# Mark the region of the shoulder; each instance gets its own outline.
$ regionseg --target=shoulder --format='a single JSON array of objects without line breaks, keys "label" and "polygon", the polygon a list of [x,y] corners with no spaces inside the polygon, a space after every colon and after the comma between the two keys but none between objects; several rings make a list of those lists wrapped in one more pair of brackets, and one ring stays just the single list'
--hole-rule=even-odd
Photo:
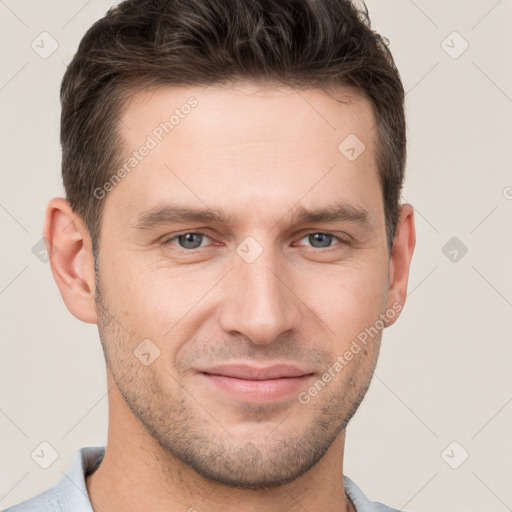
[{"label": "shoulder", "polygon": [[59,497],[58,486],[54,486],[7,509],[3,512],[38,512],[42,511],[53,512],[59,512],[63,510]]},{"label": "shoulder", "polygon": [[344,475],[343,479],[345,491],[356,508],[356,512],[400,512],[398,509],[392,508],[379,502],[370,501],[369,499],[362,491],[351,479]]},{"label": "shoulder", "polygon": [[103,458],[105,448],[100,446],[95,446],[91,447],[83,447],[74,454],[72,461],[66,472],[59,482],[54,486],[3,511],[4,512],[92,512],[92,508],[90,502],[87,492],[85,477],[97,467]]}]

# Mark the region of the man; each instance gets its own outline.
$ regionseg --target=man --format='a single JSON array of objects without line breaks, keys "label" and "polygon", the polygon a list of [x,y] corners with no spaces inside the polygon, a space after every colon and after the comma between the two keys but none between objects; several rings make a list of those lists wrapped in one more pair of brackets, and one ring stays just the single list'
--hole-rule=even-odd
[{"label": "man", "polygon": [[77,452],[66,476],[56,486],[12,508],[10,512],[35,510],[84,512],[143,511],[392,511],[390,507],[370,501],[342,469],[346,428],[368,389],[378,357],[383,329],[396,321],[404,304],[415,237],[412,207],[400,202],[406,152],[403,86],[386,44],[370,28],[369,19],[348,1],[210,0],[128,0],[113,8],[86,33],[63,79],[61,139],[66,196],[49,202],[44,229],[55,279],[70,312],[84,322],[97,323],[106,361],[109,396],[109,427],[106,447],[85,447]]}]

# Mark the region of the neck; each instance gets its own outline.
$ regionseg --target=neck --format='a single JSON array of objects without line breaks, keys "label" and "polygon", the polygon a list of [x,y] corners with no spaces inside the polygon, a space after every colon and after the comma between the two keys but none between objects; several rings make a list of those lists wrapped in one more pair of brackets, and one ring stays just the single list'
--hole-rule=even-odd
[{"label": "neck", "polygon": [[109,428],[105,456],[99,468],[86,478],[86,485],[94,512],[111,512],[119,510],[126,512],[138,512],[142,509],[158,512],[178,511],[199,512],[238,512],[242,507],[245,512],[265,512],[269,510],[324,512],[350,512],[354,510],[344,491],[343,482],[343,462],[345,431],[340,433],[321,460],[304,474],[292,481],[279,487],[256,489],[233,488],[205,478],[181,460],[175,457],[159,445],[133,415],[122,398],[116,386],[109,386]]}]

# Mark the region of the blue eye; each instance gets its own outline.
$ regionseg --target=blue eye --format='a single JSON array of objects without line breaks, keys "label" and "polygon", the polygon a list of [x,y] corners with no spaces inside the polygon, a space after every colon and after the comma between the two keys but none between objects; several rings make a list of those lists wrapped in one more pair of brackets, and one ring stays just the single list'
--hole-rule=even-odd
[{"label": "blue eye", "polygon": [[303,239],[307,238],[313,248],[330,248],[334,238],[342,242],[341,238],[331,233],[318,232],[316,233],[312,233],[303,237]]},{"label": "blue eye", "polygon": [[166,241],[166,243],[171,243],[177,241],[180,249],[188,249],[192,250],[201,247],[203,242],[204,238],[209,238],[204,233],[198,232],[187,232],[173,237]]},{"label": "blue eye", "polygon": [[[178,251],[191,252],[202,247],[208,246],[208,241],[211,241],[210,237],[202,232],[185,232],[171,237],[164,241],[164,245],[174,245]],[[307,239],[309,247],[321,250],[326,250],[335,247],[335,241],[341,242],[342,245],[348,243],[340,237],[332,233],[324,232],[313,232],[302,237],[301,240]]]}]

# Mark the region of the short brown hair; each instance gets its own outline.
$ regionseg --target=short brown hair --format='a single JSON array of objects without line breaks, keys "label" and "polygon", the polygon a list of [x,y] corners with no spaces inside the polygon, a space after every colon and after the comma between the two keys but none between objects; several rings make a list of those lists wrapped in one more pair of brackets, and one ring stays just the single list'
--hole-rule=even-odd
[{"label": "short brown hair", "polygon": [[99,238],[103,201],[95,196],[93,190],[103,186],[115,172],[122,159],[122,141],[119,134],[119,124],[125,100],[137,90],[145,87],[170,85],[195,86],[249,81],[307,88],[353,87],[370,100],[377,120],[377,167],[382,188],[388,245],[390,252],[400,212],[400,200],[406,160],[406,133],[403,86],[392,56],[383,37],[372,30],[368,11],[359,9],[349,0],[126,0],[111,9],[87,31],[63,78],[61,89],[62,114],[61,119],[62,171],[66,197],[74,211],[83,219],[95,246]]}]

